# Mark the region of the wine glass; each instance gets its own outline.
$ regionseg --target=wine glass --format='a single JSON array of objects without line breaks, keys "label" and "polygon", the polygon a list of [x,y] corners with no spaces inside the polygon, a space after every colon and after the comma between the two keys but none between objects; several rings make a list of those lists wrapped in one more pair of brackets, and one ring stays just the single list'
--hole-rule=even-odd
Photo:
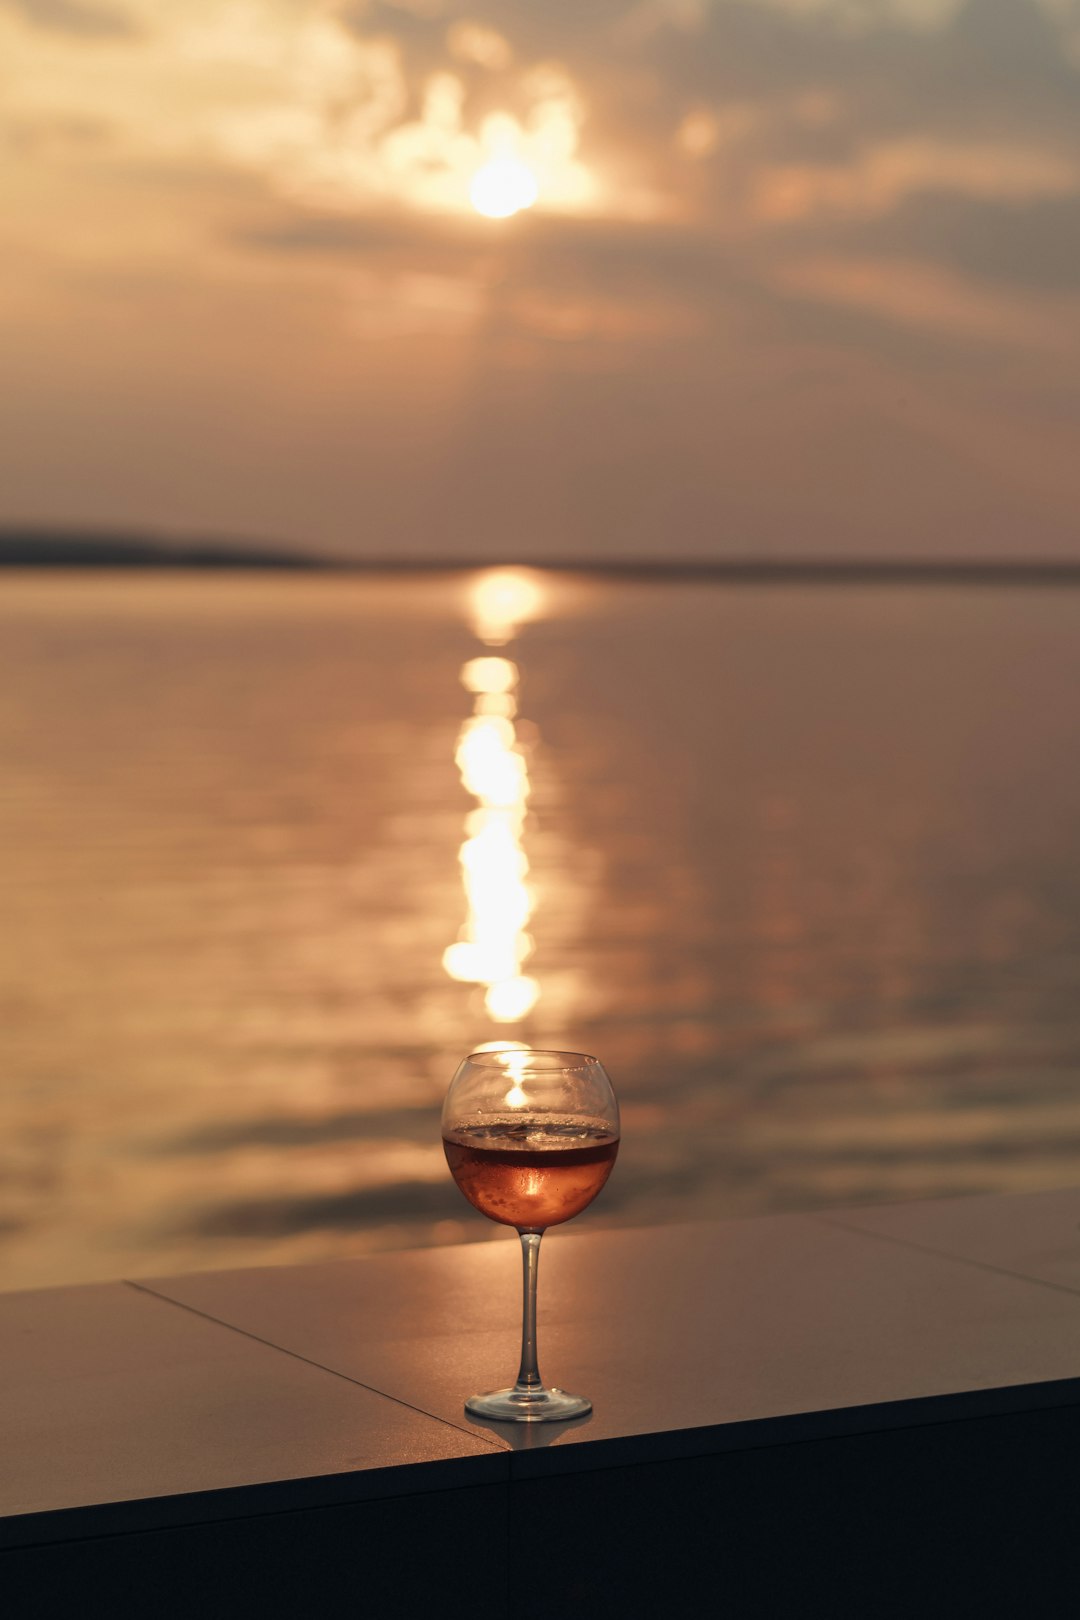
[{"label": "wine glass", "polygon": [[464,1197],[491,1220],[517,1228],[523,1255],[523,1315],[521,1361],[517,1381],[512,1387],[470,1397],[464,1407],[472,1417],[521,1422],[564,1420],[582,1416],[593,1410],[589,1399],[544,1386],[537,1367],[536,1292],[540,1241],[546,1228],[572,1219],[590,1204],[607,1181],[618,1151],[620,1131],[618,1105],[607,1074],[596,1058],[580,1053],[511,1048],[474,1052],[459,1065],[441,1112],[443,1144],[449,1168]]}]

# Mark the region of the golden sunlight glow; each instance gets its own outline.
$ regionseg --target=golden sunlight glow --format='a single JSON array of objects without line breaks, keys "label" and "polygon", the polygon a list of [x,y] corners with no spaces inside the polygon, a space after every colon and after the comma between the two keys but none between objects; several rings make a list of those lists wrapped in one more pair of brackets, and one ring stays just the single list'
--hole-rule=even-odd
[{"label": "golden sunlight glow", "polygon": [[502,645],[512,639],[522,625],[539,616],[545,604],[546,593],[538,575],[527,570],[497,569],[485,572],[472,585],[469,595],[469,615],[474,632],[479,639],[492,646]]},{"label": "golden sunlight glow", "polygon": [[582,110],[568,83],[557,74],[533,75],[537,98],[523,123],[507,112],[494,112],[483,120],[475,145],[482,160],[472,173],[468,197],[475,211],[490,219],[507,219],[543,200],[545,206],[574,211],[595,201],[595,179],[576,157]]},{"label": "golden sunlight glow", "polygon": [[490,160],[474,175],[470,188],[470,199],[475,210],[483,216],[494,219],[508,218],[533,205],[537,200],[539,191],[535,175],[520,159],[508,156]]},{"label": "golden sunlight glow", "polygon": [[512,719],[517,713],[517,701],[510,693],[482,693],[477,695],[474,705],[474,712],[479,715],[494,715]]},{"label": "golden sunlight glow", "polygon": [[516,665],[510,660],[502,657],[490,656],[471,659],[462,667],[460,679],[467,691],[478,694],[506,694],[516,685],[518,674]]},{"label": "golden sunlight glow", "polygon": [[466,836],[459,853],[468,911],[462,937],[445,950],[442,963],[447,973],[458,981],[485,984],[485,1006],[494,1021],[512,1023],[524,1017],[539,1000],[540,986],[520,970],[533,945],[526,928],[532,909],[532,894],[526,882],[528,862],[521,842],[530,787],[526,760],[518,745],[511,715],[487,711],[491,697],[505,697],[518,680],[518,667],[508,658],[484,657],[468,661],[461,670],[462,685],[475,694],[474,712],[462,727],[455,756],[463,784],[478,802],[466,819]]},{"label": "golden sunlight glow", "polygon": [[538,982],[530,976],[519,976],[490,986],[485,997],[485,1004],[492,1017],[498,1022],[515,1022],[527,1015],[539,1000],[540,990]]}]

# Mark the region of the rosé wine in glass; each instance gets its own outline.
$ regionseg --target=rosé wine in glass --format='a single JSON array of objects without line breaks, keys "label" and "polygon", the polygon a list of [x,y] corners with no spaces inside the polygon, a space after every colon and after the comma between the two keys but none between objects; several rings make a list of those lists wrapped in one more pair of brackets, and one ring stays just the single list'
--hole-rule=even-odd
[{"label": "ros\u00e9 wine in glass", "polygon": [[471,1416],[504,1421],[531,1422],[576,1418],[591,1412],[591,1401],[543,1385],[537,1366],[536,1325],[536,1289],[539,1248],[544,1230],[578,1216],[602,1190],[614,1166],[620,1141],[619,1107],[602,1064],[586,1054],[511,1047],[473,1053],[458,1068],[443,1107],[442,1138],[448,1164],[459,1190],[474,1207],[493,1221],[516,1228],[522,1245],[524,1289],[521,1364],[513,1387],[470,1397],[464,1405]]}]

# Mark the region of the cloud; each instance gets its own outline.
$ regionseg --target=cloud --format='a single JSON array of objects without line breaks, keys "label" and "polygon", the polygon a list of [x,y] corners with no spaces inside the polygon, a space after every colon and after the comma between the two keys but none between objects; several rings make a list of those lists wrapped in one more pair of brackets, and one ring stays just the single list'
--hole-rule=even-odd
[{"label": "cloud", "polygon": [[[377,4],[357,11],[264,0],[229,5],[199,0],[165,13],[145,0],[128,0],[130,36],[96,38],[93,74],[70,52],[44,50],[36,31],[7,38],[9,115],[23,124],[73,118],[109,122],[121,157],[159,165],[203,163],[248,173],[282,196],[358,214],[392,200],[421,210],[466,208],[470,179],[496,141],[509,142],[540,179],[540,207],[647,218],[660,225],[707,212],[718,232],[834,211],[867,216],[898,206],[912,191],[934,189],[1012,199],[1069,190],[1077,170],[1074,83],[1052,21],[1024,0],[980,0],[964,9],[934,0],[733,0],[728,4],[603,5],[582,18],[580,8],[488,1],[461,18],[426,8],[416,15]],[[628,25],[648,16],[664,36],[646,45]],[[1017,51],[1015,18],[1022,5],[1026,44]],[[971,86],[958,108],[956,82]],[[75,15],[74,0],[50,0]]]},{"label": "cloud", "polygon": [[[952,513],[991,514],[1000,534],[1018,513],[963,477],[941,445],[968,416],[1001,443],[1014,416],[1029,424],[1016,455],[1066,512],[1070,469],[1060,423],[1075,421],[1075,354],[1055,335],[1071,324],[1080,235],[1075,0],[491,0],[190,0],[171,8],[152,0],[8,0],[0,11],[1,176],[6,196],[0,242],[12,296],[0,335],[20,360],[20,415],[0,452],[8,488],[26,491],[35,466],[46,507],[58,483],[27,422],[48,423],[73,466],[93,436],[81,397],[127,424],[87,458],[87,485],[66,479],[73,503],[109,482],[123,511],[143,479],[170,487],[169,399],[182,392],[211,464],[234,429],[249,448],[243,476],[226,468],[197,495],[260,529],[259,446],[273,445],[266,511],[340,536],[360,463],[375,507],[424,519],[425,479],[393,484],[393,467],[422,466],[464,523],[501,525],[512,487],[527,490],[530,544],[548,533],[659,534],[669,522],[704,546],[718,510],[756,542],[790,536],[804,509],[851,543],[882,505],[869,485],[848,509],[845,464],[866,453],[898,397],[913,401],[901,449],[882,450],[896,536],[915,509],[925,532]],[[474,171],[505,141],[541,179],[537,208],[510,221],[478,220],[467,201]],[[801,468],[803,507],[776,486],[774,467]],[[124,436],[140,446],[138,475],[122,466]],[[951,424],[927,450],[918,419]],[[291,444],[306,444],[309,462],[288,473]]]},{"label": "cloud", "polygon": [[[1080,291],[1080,198],[1048,196],[1012,201],[939,192],[913,194],[889,214],[858,223],[859,250],[876,257],[913,257],[956,271],[985,286],[1008,283],[1032,293]],[[845,222],[835,221],[813,232],[814,242],[840,252],[851,242]]]},{"label": "cloud", "polygon": [[0,7],[19,16],[40,29],[53,30],[73,36],[98,37],[129,34],[134,31],[132,20],[125,12],[98,3],[94,0],[0,0]]},{"label": "cloud", "polygon": [[8,32],[9,117],[22,125],[78,118],[107,120],[113,130],[117,157],[168,165],[214,162],[259,176],[268,189],[318,205],[360,211],[389,197],[422,210],[467,208],[471,179],[491,154],[510,149],[536,173],[544,207],[575,209],[593,201],[594,189],[578,155],[583,99],[571,79],[551,61],[514,61],[510,46],[496,30],[476,22],[422,23],[430,51],[417,62],[413,36],[359,29],[330,7],[308,8],[273,0],[224,5],[205,0],[163,13],[138,0],[138,33],[98,41],[92,71],[69,49],[44,45],[33,30]]},{"label": "cloud", "polygon": [[495,30],[467,19],[463,19],[452,24],[447,31],[446,42],[450,56],[455,59],[497,72],[507,69],[513,60],[513,51],[507,40]]},{"label": "cloud", "polygon": [[1045,298],[1036,305],[1014,291],[986,287],[970,276],[918,260],[858,258],[850,255],[842,258],[817,257],[793,261],[774,272],[775,285],[799,295],[851,310],[864,311],[896,325],[937,333],[948,342],[974,344],[981,349],[1019,346],[1025,349],[1041,349],[1060,355],[1065,349],[1080,356],[1080,335],[1070,342],[1070,334],[1080,334],[1080,287],[1056,301]]},{"label": "cloud", "polygon": [[[918,34],[935,34],[949,25],[965,0],[756,0],[757,5],[796,19],[810,19],[841,34],[856,35],[879,31],[907,30]],[[626,38],[645,43],[665,29],[688,35],[702,35],[715,21],[720,7],[707,0],[641,0],[628,11],[621,28]]]},{"label": "cloud", "polygon": [[869,147],[849,162],[829,165],[784,165],[764,167],[755,175],[752,208],[762,220],[798,220],[824,213],[869,216],[890,212],[912,194],[938,192],[1009,203],[1080,192],[1080,157],[1043,148],[909,136]]}]

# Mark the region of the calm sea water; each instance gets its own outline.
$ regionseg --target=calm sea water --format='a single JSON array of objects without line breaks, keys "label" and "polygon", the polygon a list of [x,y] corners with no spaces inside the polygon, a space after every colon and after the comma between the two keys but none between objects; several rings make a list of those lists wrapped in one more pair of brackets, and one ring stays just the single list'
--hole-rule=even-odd
[{"label": "calm sea water", "polygon": [[649,586],[463,576],[410,579],[11,575],[0,578],[0,1285],[21,1287],[223,1265],[289,1261],[494,1234],[450,1185],[438,1141],[438,1104],[459,1055],[483,1041],[510,1039],[596,1051],[612,1071],[624,1103],[624,1149],[612,1183],[582,1228],[1064,1184],[1080,1175],[1080,593],[982,588]]}]

